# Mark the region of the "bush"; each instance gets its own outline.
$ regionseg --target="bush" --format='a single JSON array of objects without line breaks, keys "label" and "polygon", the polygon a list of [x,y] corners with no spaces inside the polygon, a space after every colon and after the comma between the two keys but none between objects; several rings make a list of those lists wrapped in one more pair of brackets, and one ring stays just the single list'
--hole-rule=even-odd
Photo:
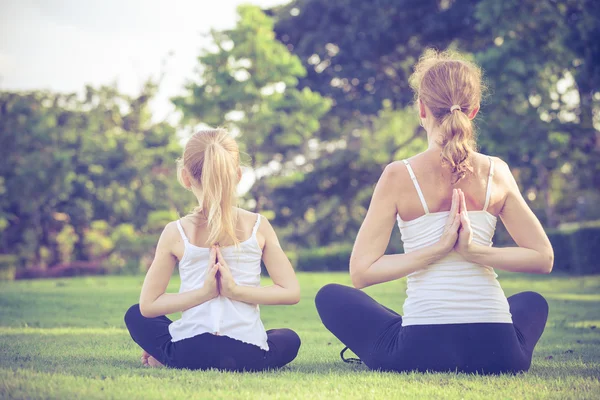
[{"label": "bush", "polygon": [[[341,243],[328,246],[299,250],[292,253],[288,253],[288,256],[297,270],[302,271],[348,271],[350,258],[353,246],[353,243]],[[399,232],[394,230],[387,248],[385,254],[398,254],[403,253],[403,247]]]},{"label": "bush", "polygon": [[331,246],[308,249],[301,250],[297,252],[297,258],[296,269],[302,271],[348,271],[350,257],[352,250],[352,244],[337,244]]},{"label": "bush", "polygon": [[600,273],[600,222],[595,222],[559,230],[548,232],[548,236],[553,246],[555,257],[554,266],[554,270],[558,271],[562,271],[577,275],[596,274]]},{"label": "bush", "polygon": [[8,254],[0,254],[0,280],[14,280],[15,278],[16,270],[17,256]]}]

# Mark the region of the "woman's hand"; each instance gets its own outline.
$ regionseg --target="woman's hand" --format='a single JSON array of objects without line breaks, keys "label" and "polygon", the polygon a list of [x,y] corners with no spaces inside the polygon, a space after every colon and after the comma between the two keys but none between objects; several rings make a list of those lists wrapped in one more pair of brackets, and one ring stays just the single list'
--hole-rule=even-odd
[{"label": "woman's hand", "polygon": [[472,238],[473,236],[471,226],[466,207],[465,197],[463,192],[459,188],[460,208],[460,227],[459,231],[458,240],[456,241],[455,250],[460,254],[466,259],[468,259],[472,242]]},{"label": "woman's hand", "polygon": [[203,288],[209,299],[215,298],[220,294],[219,285],[217,274],[219,270],[219,267],[216,261],[217,259],[217,251],[215,247],[212,247],[209,254],[209,260],[208,269]]},{"label": "woman's hand", "polygon": [[459,229],[461,222],[461,217],[459,212],[460,198],[458,189],[453,189],[451,210],[446,223],[444,231],[440,240],[436,245],[440,255],[445,255],[454,249],[457,242]]},{"label": "woman's hand", "polygon": [[220,294],[226,297],[233,299],[237,288],[237,284],[236,284],[232,274],[218,246],[216,246],[217,262],[216,266],[218,267],[219,275],[218,277]]}]

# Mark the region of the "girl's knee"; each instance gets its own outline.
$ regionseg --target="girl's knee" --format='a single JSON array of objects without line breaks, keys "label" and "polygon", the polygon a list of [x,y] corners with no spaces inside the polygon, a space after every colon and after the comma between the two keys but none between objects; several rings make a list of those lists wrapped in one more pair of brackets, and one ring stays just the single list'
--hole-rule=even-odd
[{"label": "girl's knee", "polygon": [[301,344],[301,340],[298,334],[294,331],[290,329],[283,329],[286,340],[286,349],[285,353],[284,358],[285,363],[289,363],[297,357]]},{"label": "girl's knee", "polygon": [[294,331],[290,329],[285,328],[284,331],[290,348],[293,350],[294,354],[294,359],[297,354],[301,345],[301,340],[298,334]]}]

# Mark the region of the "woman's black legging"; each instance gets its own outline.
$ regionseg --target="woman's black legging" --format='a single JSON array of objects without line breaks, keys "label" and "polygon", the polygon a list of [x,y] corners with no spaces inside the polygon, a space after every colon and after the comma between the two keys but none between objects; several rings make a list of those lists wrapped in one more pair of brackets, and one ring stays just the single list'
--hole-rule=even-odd
[{"label": "woman's black legging", "polygon": [[259,371],[283,367],[296,357],[301,343],[299,336],[293,331],[289,329],[275,329],[267,331],[269,350],[265,351],[257,346],[239,341],[226,336],[219,336],[208,333],[201,334],[190,338],[172,342],[168,327],[172,321],[165,316],[150,318],[142,317],[138,303],[130,308],[125,315],[125,323],[133,340],[143,349],[164,365],[175,368],[198,369],[203,370],[212,368],[231,371]]},{"label": "woman's black legging", "polygon": [[432,371],[443,372],[452,371],[483,374],[518,373],[529,369],[534,348],[543,333],[548,315],[548,304],[540,294],[533,292],[523,292],[508,298],[513,323],[481,323],[402,326],[402,317],[393,311],[381,305],[361,290],[336,284],[329,284],[322,288],[316,296],[315,303],[323,324],[344,344],[354,352],[370,369],[396,371]]}]

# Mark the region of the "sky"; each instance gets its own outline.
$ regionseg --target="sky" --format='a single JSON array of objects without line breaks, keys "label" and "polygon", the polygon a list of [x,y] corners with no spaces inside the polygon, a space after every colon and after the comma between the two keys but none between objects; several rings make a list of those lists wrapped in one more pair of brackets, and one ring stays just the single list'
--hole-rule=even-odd
[{"label": "sky", "polygon": [[215,1],[191,0],[0,0],[0,90],[22,90],[45,89],[63,92],[80,92],[86,84],[98,85],[116,82],[119,89],[130,94],[136,94],[148,77],[158,78],[164,72],[157,101],[153,105],[155,119],[160,120],[172,114],[169,98],[180,93],[185,82],[192,77],[199,50],[208,44],[202,35],[212,28],[221,29],[233,27],[236,21],[236,6],[249,2],[265,8],[287,2],[283,0],[219,0]]}]

